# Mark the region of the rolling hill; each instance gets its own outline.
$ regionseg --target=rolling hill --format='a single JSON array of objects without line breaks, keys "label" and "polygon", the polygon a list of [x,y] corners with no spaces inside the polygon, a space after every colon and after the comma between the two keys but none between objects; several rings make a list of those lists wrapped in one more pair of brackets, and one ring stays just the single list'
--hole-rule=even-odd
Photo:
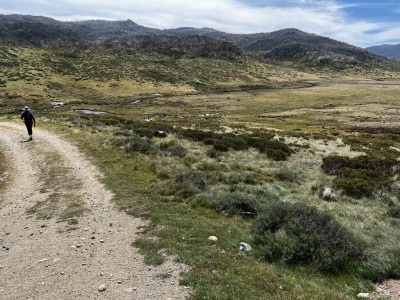
[{"label": "rolling hill", "polygon": [[70,46],[83,46],[88,47],[104,44],[110,47],[134,46],[141,49],[181,56],[187,54],[207,57],[212,56],[224,56],[232,59],[242,52],[249,55],[268,60],[287,60],[314,65],[328,65],[333,63],[360,64],[385,61],[385,58],[361,48],[328,38],[304,32],[291,28],[268,33],[244,34],[230,34],[207,28],[198,29],[185,27],[176,29],[162,30],[141,26],[129,20],[125,21],[109,21],[99,20],[72,22],[61,22],[49,18],[41,17],[14,15],[0,15],[0,42],[3,43],[35,46],[39,47]]}]

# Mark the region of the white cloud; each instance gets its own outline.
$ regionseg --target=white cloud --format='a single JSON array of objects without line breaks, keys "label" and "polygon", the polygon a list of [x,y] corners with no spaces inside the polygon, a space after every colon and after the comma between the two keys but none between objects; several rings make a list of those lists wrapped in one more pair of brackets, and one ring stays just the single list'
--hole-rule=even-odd
[{"label": "white cloud", "polygon": [[[335,0],[278,0],[261,1],[253,0],[206,0],[199,1],[177,0],[64,0],[53,1],[45,0],[2,0],[0,4],[0,12],[43,15],[62,20],[108,19],[121,20],[129,19],[141,25],[158,28],[173,28],[186,26],[197,27],[209,27],[219,30],[234,33],[268,32],[290,27],[330,37],[356,45],[363,46],[382,43],[386,40],[393,40],[399,37],[400,24],[378,24],[366,21],[361,22],[347,21],[343,5],[339,5]],[[376,30],[381,32],[372,34],[368,32]]]}]

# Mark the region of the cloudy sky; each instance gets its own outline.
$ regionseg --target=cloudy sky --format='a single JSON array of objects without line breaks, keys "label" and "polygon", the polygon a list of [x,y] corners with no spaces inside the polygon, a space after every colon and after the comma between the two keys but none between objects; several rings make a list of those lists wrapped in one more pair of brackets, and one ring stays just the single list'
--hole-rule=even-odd
[{"label": "cloudy sky", "polygon": [[208,27],[231,33],[244,33],[267,32],[292,27],[308,32],[319,34],[362,47],[387,43],[395,44],[400,43],[400,0],[0,0],[0,14],[25,14],[46,16],[61,20],[79,20],[94,19],[125,20],[129,19],[141,25],[162,29],[188,26],[201,28]]}]

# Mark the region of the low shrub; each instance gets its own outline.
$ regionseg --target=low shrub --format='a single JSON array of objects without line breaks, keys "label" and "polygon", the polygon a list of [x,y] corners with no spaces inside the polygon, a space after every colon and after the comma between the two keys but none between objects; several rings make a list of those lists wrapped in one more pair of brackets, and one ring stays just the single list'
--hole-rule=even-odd
[{"label": "low shrub", "polygon": [[130,137],[128,136],[132,135],[132,131],[128,130],[119,130],[121,131],[117,131],[112,134],[115,136],[119,136]]},{"label": "low shrub", "polygon": [[187,153],[187,149],[184,147],[180,145],[176,145],[176,146],[171,147],[167,150],[171,153],[172,156],[180,157],[181,158],[185,157]]},{"label": "low shrub", "polygon": [[182,158],[186,156],[187,154],[187,149],[181,145],[176,142],[176,140],[172,140],[167,143],[162,143],[159,145],[160,149],[160,150],[165,151],[169,153],[173,156],[179,157]]},{"label": "low shrub", "polygon": [[356,198],[367,197],[374,197],[379,198],[390,191],[393,180],[392,176],[386,173],[381,173],[373,170],[361,169],[354,169],[344,168],[339,171],[335,180],[335,185],[344,191],[346,195]]},{"label": "low shrub", "polygon": [[267,140],[263,142],[263,148],[259,149],[261,153],[265,153],[269,158],[274,160],[277,161],[285,161],[293,152],[293,150],[283,142],[275,140]]},{"label": "low shrub", "polygon": [[226,152],[231,149],[236,150],[246,150],[252,147],[259,149],[260,153],[264,153],[271,159],[279,161],[286,160],[289,155],[294,152],[291,148],[281,141],[272,139],[274,135],[260,132],[249,135],[240,135],[229,133],[225,133],[223,134],[206,131],[196,130],[182,130],[181,133],[182,137],[196,141],[200,141],[208,145],[212,145],[215,151]]},{"label": "low shrub", "polygon": [[134,132],[141,137],[145,137],[150,138],[155,137],[158,131],[155,130],[151,128],[147,128],[139,127],[134,129]]},{"label": "low shrub", "polygon": [[202,176],[197,173],[191,172],[185,172],[187,173],[178,174],[176,177],[176,182],[178,183],[182,183],[187,182],[191,184],[197,188],[201,190],[203,190],[206,188],[206,184]]},{"label": "low shrub", "polygon": [[126,139],[126,145],[124,148],[129,152],[136,152],[144,154],[154,153],[155,149],[153,142],[150,139],[146,138],[138,137],[140,136],[133,135]]},{"label": "low shrub", "polygon": [[134,134],[129,135],[124,132],[116,133],[116,134],[117,135],[109,140],[112,145],[124,148],[126,151],[131,152],[135,152],[145,154],[155,153],[156,152],[156,148],[153,142],[149,139],[140,137]]},{"label": "low shrub", "polygon": [[388,158],[379,158],[371,156],[364,155],[352,158],[341,156],[331,155],[333,156],[324,157],[323,159],[322,168],[324,172],[330,175],[336,175],[339,170],[346,168],[351,169],[355,169],[372,170],[378,172],[383,172],[393,174],[400,174],[400,162],[394,159]]},{"label": "low shrub", "polygon": [[348,167],[350,159],[351,158],[341,156],[337,156],[333,155],[333,156],[324,157],[322,161],[322,169],[326,174],[331,175],[336,175],[337,171],[343,168]]},{"label": "low shrub", "polygon": [[220,160],[224,155],[224,153],[213,148],[214,149],[209,149],[206,153],[207,156],[211,158]]},{"label": "low shrub", "polygon": [[176,178],[167,180],[172,177],[170,172],[166,169],[158,169],[157,173],[157,177],[164,181],[155,184],[156,189],[159,190],[161,195],[175,196],[183,198],[188,198],[201,193],[205,191],[206,187],[206,184],[201,175],[192,172],[180,173],[174,177]]},{"label": "low shrub", "polygon": [[320,211],[313,207],[301,203],[293,204],[277,201],[265,207],[259,214],[254,223],[253,229],[255,242],[261,246],[262,252],[265,259],[269,261],[278,260],[291,264],[308,264],[321,271],[335,273],[349,266],[359,259],[362,253],[362,244],[357,238],[337,222],[330,214]]},{"label": "low shrub", "polygon": [[337,176],[334,183],[337,188],[342,189],[345,194],[354,198],[373,197],[377,199],[381,199],[391,191],[392,184],[394,183],[394,176],[399,173],[400,167],[400,163],[394,159],[382,158],[378,158],[365,155],[353,158],[338,156],[330,156],[323,158],[322,168],[325,173]]},{"label": "low shrub", "polygon": [[222,140],[220,141],[218,140],[214,142],[213,146],[215,150],[223,152],[227,152],[229,150],[230,146],[230,145],[226,140]]},{"label": "low shrub", "polygon": [[253,217],[256,215],[258,208],[257,203],[255,197],[248,194],[239,193],[238,191],[233,193],[225,193],[220,195],[216,197],[215,201],[213,204],[214,209],[221,213],[225,213],[231,215],[240,215],[248,217]]},{"label": "low shrub", "polygon": [[297,182],[299,178],[298,174],[298,170],[297,172],[289,169],[287,168],[282,168],[274,173],[275,178],[276,178],[281,181],[293,182]]},{"label": "low shrub", "polygon": [[224,171],[224,173],[227,169],[227,167],[225,164],[212,160],[208,159],[204,159],[206,160],[201,161],[201,163],[197,165],[197,169],[199,170],[206,171]]},{"label": "low shrub", "polygon": [[382,281],[389,278],[400,278],[400,249],[397,245],[387,246],[383,246],[383,243],[378,245],[371,245],[365,253],[365,259],[360,265],[358,272],[362,277],[376,282]]},{"label": "low shrub", "polygon": [[400,219],[400,205],[395,205],[397,206],[390,207],[388,213],[389,216],[393,218],[396,218]]},{"label": "low shrub", "polygon": [[234,136],[235,138],[228,140],[231,145],[232,149],[235,150],[239,151],[240,150],[247,150],[249,147],[246,139],[240,136]]},{"label": "low shrub", "polygon": [[231,185],[235,185],[241,183],[243,183],[247,185],[254,185],[262,183],[262,179],[258,173],[250,171],[245,171],[241,172],[226,172],[220,176],[220,182]]}]

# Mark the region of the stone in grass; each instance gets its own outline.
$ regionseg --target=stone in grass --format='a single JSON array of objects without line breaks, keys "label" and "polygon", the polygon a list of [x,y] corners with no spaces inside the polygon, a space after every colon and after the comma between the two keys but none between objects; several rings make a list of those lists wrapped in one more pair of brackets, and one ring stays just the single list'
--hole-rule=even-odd
[{"label": "stone in grass", "polygon": [[212,236],[208,237],[208,240],[216,242],[217,240],[218,242],[218,238],[215,236]]},{"label": "stone in grass", "polygon": [[242,252],[248,253],[249,252],[252,250],[251,246],[249,244],[242,242],[240,244],[239,250]]},{"label": "stone in grass", "polygon": [[106,290],[106,286],[107,285],[103,284],[99,286],[98,291],[100,292],[104,292]]},{"label": "stone in grass", "polygon": [[336,196],[331,188],[325,188],[322,194],[322,199],[328,201],[335,201]]},{"label": "stone in grass", "polygon": [[369,293],[359,293],[357,296],[358,299],[368,299],[369,297]]}]

